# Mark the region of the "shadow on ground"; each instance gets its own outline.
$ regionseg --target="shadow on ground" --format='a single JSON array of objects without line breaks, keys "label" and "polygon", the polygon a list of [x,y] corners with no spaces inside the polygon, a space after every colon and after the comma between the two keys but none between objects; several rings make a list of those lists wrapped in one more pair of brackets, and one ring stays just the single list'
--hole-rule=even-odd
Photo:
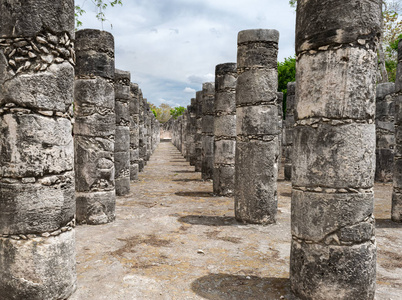
[{"label": "shadow on ground", "polygon": [[195,171],[189,170],[175,170],[171,172],[175,173],[195,173]]},{"label": "shadow on ground", "polygon": [[189,197],[214,197],[213,194],[214,193],[202,191],[192,191],[190,192],[177,192],[174,194],[178,196]]},{"label": "shadow on ground", "polygon": [[171,181],[175,182],[203,182],[203,180],[201,179],[175,179]]},{"label": "shadow on ground", "polygon": [[214,216],[192,215],[187,215],[189,216],[184,216],[179,218],[178,221],[180,222],[189,224],[194,225],[217,226],[226,226],[239,225],[243,225],[243,224],[237,221],[234,217],[224,216]]},{"label": "shadow on ground", "polygon": [[288,278],[279,278],[269,277],[263,278],[255,276],[220,274],[210,274],[194,281],[191,285],[192,290],[198,295],[207,299],[219,299],[223,300],[236,299],[261,299],[267,299],[271,300],[276,299],[290,299],[290,283]]},{"label": "shadow on ground", "polygon": [[402,228],[402,223],[393,222],[391,219],[377,219],[376,217],[376,228]]}]

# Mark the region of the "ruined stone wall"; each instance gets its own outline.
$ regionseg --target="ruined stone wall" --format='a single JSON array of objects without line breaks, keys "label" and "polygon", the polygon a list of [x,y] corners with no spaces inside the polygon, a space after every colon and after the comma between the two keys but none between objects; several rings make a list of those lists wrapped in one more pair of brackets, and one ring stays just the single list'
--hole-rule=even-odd
[{"label": "ruined stone wall", "polygon": [[114,38],[109,32],[87,29],[78,31],[76,35],[77,64],[75,70],[75,121],[74,128],[76,184],[77,223],[102,224],[113,221],[115,217],[115,179],[114,156],[115,132],[115,97],[113,81],[114,75]]},{"label": "ruined stone wall", "polygon": [[295,116],[294,116],[296,84],[295,82],[289,82],[287,85],[286,111],[283,130],[283,147],[284,169],[284,174],[285,180],[291,180],[292,164],[292,157],[293,135],[293,130],[295,122]]},{"label": "ruined stone wall", "polygon": [[235,62],[217,65],[215,69],[215,90],[214,113],[214,157],[213,180],[213,192],[220,196],[231,196],[234,191],[235,165],[236,133],[236,98],[235,98],[237,74],[237,67]]},{"label": "ruined stone wall", "polygon": [[115,93],[115,110],[116,116],[115,120],[116,124],[115,145],[114,155],[115,153],[115,187],[116,195],[121,196],[129,194],[130,190],[130,114],[129,110],[130,90],[130,72],[116,69],[114,81]]},{"label": "ruined stone wall", "polygon": [[395,127],[394,123],[395,119],[395,108],[394,104],[395,98],[395,83],[383,83],[377,85],[376,100],[376,115],[375,119],[376,129],[376,164],[375,181],[384,182],[392,182],[393,178],[394,155],[395,139]]},{"label": "ruined stone wall", "polygon": [[392,206],[391,217],[393,221],[398,222],[402,222],[402,41],[399,41],[398,48],[398,61],[397,74],[395,84],[396,99],[395,100],[395,147],[394,158],[393,181],[393,185]]},{"label": "ruined stone wall", "polygon": [[0,218],[0,298],[5,300],[14,299],[64,299],[69,297],[76,288],[75,253],[75,241],[74,152],[71,117],[73,110],[74,70],[74,1],[27,0],[22,4],[16,1],[0,1],[0,8]]},{"label": "ruined stone wall", "polygon": [[203,83],[202,98],[202,136],[201,141],[202,145],[201,158],[201,172],[203,180],[212,179],[213,177],[214,145],[214,112],[215,90],[215,85],[212,81],[207,83]]},{"label": "ruined stone wall", "polygon": [[138,180],[139,164],[139,88],[138,84],[132,83],[130,85],[130,100],[129,104],[130,122],[130,180]]},{"label": "ruined stone wall", "polygon": [[375,167],[375,87],[377,71],[377,44],[381,29],[381,1],[363,0],[358,2],[346,0],[332,1],[318,1],[298,0],[296,27],[296,95],[292,169],[292,195],[290,276],[291,290],[301,299],[374,299],[376,264],[376,247],[374,231],[373,203],[374,199],[373,191]]},{"label": "ruined stone wall", "polygon": [[279,134],[277,96],[277,57],[279,32],[275,30],[259,29],[241,31],[238,35],[238,50],[237,59],[238,75],[236,91],[236,110],[237,130],[235,165],[235,215],[236,219],[243,222],[265,224],[274,223],[276,219],[277,205],[277,186],[279,145],[278,138]]}]

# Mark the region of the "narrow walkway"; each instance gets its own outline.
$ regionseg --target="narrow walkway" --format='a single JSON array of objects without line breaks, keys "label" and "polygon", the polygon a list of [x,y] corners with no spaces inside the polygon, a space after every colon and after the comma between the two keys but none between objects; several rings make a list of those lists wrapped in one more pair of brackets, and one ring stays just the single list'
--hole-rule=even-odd
[{"label": "narrow walkway", "polygon": [[[280,180],[278,187],[279,208],[277,224],[268,226],[238,224],[234,219],[233,198],[212,197],[212,182],[204,182],[170,142],[162,142],[152,156],[138,182],[132,183],[130,195],[117,198],[116,219],[115,223],[98,226],[77,226],[77,259],[78,289],[72,300],[160,299],[290,299],[288,274],[290,246],[290,183]],[[377,228],[378,258],[378,285],[377,299],[398,299],[402,293],[402,243],[401,234],[402,226],[389,222],[390,197],[391,185],[380,185],[376,189],[381,196],[376,203],[376,210],[380,216]]]}]

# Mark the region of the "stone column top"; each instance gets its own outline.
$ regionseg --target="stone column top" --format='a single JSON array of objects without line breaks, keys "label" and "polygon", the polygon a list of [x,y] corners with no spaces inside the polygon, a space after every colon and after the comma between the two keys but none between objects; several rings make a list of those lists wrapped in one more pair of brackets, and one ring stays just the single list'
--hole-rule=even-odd
[{"label": "stone column top", "polygon": [[74,18],[70,18],[74,13],[74,0],[51,1],[43,0],[26,0],[22,1],[0,1],[0,37],[19,37],[34,36],[41,32],[48,32],[49,28],[53,33],[58,32],[67,32],[72,40],[74,37]]},{"label": "stone column top", "polygon": [[241,43],[260,42],[271,42],[278,43],[279,39],[279,31],[278,31],[274,29],[251,29],[247,30],[239,31],[238,36],[238,45],[243,44]]},{"label": "stone column top", "polygon": [[216,65],[215,70],[215,74],[218,75],[224,75],[228,73],[237,73],[237,65],[236,63],[228,62],[230,63],[225,63]]},{"label": "stone column top", "polygon": [[106,31],[99,30],[95,29],[83,29],[76,32],[76,38],[75,51],[89,51],[91,50],[104,53],[108,53],[110,56],[114,56],[114,38],[112,34]]},{"label": "stone column top", "polygon": [[366,42],[373,46],[377,42],[379,37],[377,33],[381,32],[382,15],[377,13],[379,9],[381,10],[382,0],[362,0],[358,1],[344,0],[333,1],[327,0],[299,0],[297,5],[296,24],[296,52],[297,56],[301,52],[311,50],[317,50],[321,47],[334,44],[343,44],[356,43],[363,47],[366,47]]}]

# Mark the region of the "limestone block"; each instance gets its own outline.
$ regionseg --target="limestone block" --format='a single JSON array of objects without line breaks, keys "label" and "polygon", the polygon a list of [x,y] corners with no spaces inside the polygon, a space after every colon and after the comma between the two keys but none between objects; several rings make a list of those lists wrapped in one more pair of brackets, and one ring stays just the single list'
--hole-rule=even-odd
[{"label": "limestone block", "polygon": [[275,137],[272,141],[268,142],[256,140],[251,140],[250,142],[236,141],[236,152],[235,203],[235,215],[236,219],[249,223],[266,224],[275,222],[277,207],[277,177],[278,171],[277,167],[278,151],[278,141]]},{"label": "limestone block", "polygon": [[209,135],[213,135],[214,129],[214,116],[212,115],[204,115],[202,121],[202,133],[205,134]]},{"label": "limestone block", "polygon": [[212,179],[213,174],[214,154],[213,152],[214,148],[214,137],[212,136],[203,136],[202,143],[202,152],[201,157],[202,155],[201,166],[201,171],[203,180]]},{"label": "limestone block", "polygon": [[279,32],[276,30],[271,30],[261,29],[259,30],[246,30],[239,32],[238,37],[237,65],[239,69],[248,68],[270,68],[277,69],[277,56],[278,48],[277,44],[279,39]]},{"label": "limestone block", "polygon": [[237,135],[279,135],[278,120],[278,110],[276,105],[260,105],[258,106],[252,106],[238,107],[236,111],[236,123]]},{"label": "limestone block", "polygon": [[55,32],[67,32],[71,38],[74,38],[74,18],[70,18],[74,13],[74,0],[65,0],[57,2],[46,0],[25,0],[23,5],[6,2],[1,2],[0,5],[1,16],[0,21],[0,36],[14,37],[29,36],[34,36],[44,30],[49,28]]},{"label": "limestone block", "polygon": [[298,59],[296,83],[298,92],[298,100],[296,104],[296,114],[298,119],[313,117],[362,119],[363,120],[369,118],[374,119],[375,111],[375,87],[377,72],[377,56],[376,52],[365,49],[347,47],[336,50],[321,51],[313,55],[304,55]]},{"label": "limestone block", "polygon": [[[373,192],[345,193],[305,192],[293,189],[292,192],[292,222],[291,226],[292,234],[298,238],[311,241],[318,242],[328,237],[329,235],[338,234],[338,239],[341,240],[341,230],[346,227],[361,223],[373,215],[373,203],[374,197]],[[373,235],[374,225],[367,223],[370,228],[372,228],[371,233],[362,240],[356,240],[356,242],[361,242],[369,240]],[[357,232],[356,237],[360,236]]]},{"label": "limestone block", "polygon": [[138,175],[139,169],[139,164],[137,163],[135,163],[130,165],[130,180],[137,180],[139,179]]},{"label": "limestone block", "polygon": [[73,143],[71,135],[72,127],[70,120],[63,118],[48,117],[29,112],[25,113],[8,113],[0,116],[0,130],[2,138],[0,141],[0,177],[33,177],[59,173],[73,170]]},{"label": "limestone block", "polygon": [[79,111],[75,114],[88,114],[87,109],[94,109],[100,113],[103,113],[109,110],[114,111],[115,105],[115,100],[114,85],[110,82],[105,79],[100,77],[97,77],[93,79],[75,79],[74,95],[74,99],[76,104],[75,109]]},{"label": "limestone block", "polygon": [[237,81],[236,98],[236,106],[253,105],[257,104],[270,102],[275,103],[277,98],[277,88],[278,82],[276,69],[251,69],[246,72],[239,74]]},{"label": "limestone block", "polygon": [[[397,192],[397,191],[394,187],[394,190],[392,196],[392,202],[391,219],[395,222],[401,222],[402,220],[402,192]],[[399,190],[400,191],[402,190],[401,186]],[[402,164],[399,165],[402,166]]]},{"label": "limestone block", "polygon": [[94,113],[86,115],[77,115],[75,119],[74,128],[74,135],[79,135],[91,137],[95,137],[110,138],[114,137],[116,128],[115,123],[115,115],[114,111],[109,110],[104,112],[97,112],[95,109]]},{"label": "limestone block", "polygon": [[[68,112],[72,103],[73,95],[74,69],[69,62],[65,62],[58,64],[51,64],[45,72],[22,74],[4,82],[0,87],[0,107],[8,103],[13,103],[17,106],[49,111]],[[0,83],[4,79],[0,77]],[[0,76],[2,76],[1,71]]]},{"label": "limestone block", "polygon": [[320,1],[320,0],[303,0],[298,3],[300,6],[297,11],[296,22],[296,53],[307,50],[316,49],[322,46],[355,43],[361,38],[363,46],[365,46],[364,39],[369,39],[373,36],[377,36],[377,32],[381,32],[382,24],[381,14],[377,14],[381,9],[381,1],[375,1],[369,0],[357,1],[343,0],[334,2],[329,0]]},{"label": "limestone block", "polygon": [[350,246],[342,246],[299,243],[298,241],[292,240],[290,262],[290,280],[291,287],[298,297],[305,299],[315,299],[320,300],[335,299],[339,300],[344,299],[353,299],[360,300],[373,299],[375,290],[376,256],[376,244],[370,241],[363,243]]},{"label": "limestone block", "polygon": [[234,164],[235,160],[235,156],[236,142],[235,140],[216,140],[214,146],[215,146],[214,151],[214,164]]},{"label": "limestone block", "polygon": [[394,150],[392,149],[376,149],[376,162],[375,181],[386,182],[392,182],[393,178],[394,158]]},{"label": "limestone block", "polygon": [[0,233],[7,234],[34,233],[51,232],[56,230],[65,225],[73,219],[75,212],[74,185],[74,172],[66,172],[66,173],[50,176],[42,177],[41,179],[27,178],[21,182],[14,180],[3,179],[0,183]]},{"label": "limestone block", "polygon": [[235,91],[231,91],[227,92],[217,92],[215,96],[215,103],[214,101],[215,108],[215,112],[222,112],[230,114],[236,111],[235,95]]},{"label": "limestone block", "polygon": [[96,225],[109,223],[115,221],[115,190],[108,191],[103,191],[87,193],[79,192],[76,195],[76,203],[77,207],[76,212],[76,216],[77,222],[81,224],[85,224]]},{"label": "limestone block", "polygon": [[114,162],[114,141],[100,138],[91,138],[79,136],[75,136],[75,165],[79,165],[81,167],[76,169],[76,190],[81,192],[110,190],[114,188],[114,179],[115,175]]},{"label": "limestone block", "polygon": [[235,170],[235,166],[233,165],[222,165],[218,167],[215,165],[213,173],[213,190],[214,190],[216,194],[224,196],[232,196],[234,192],[235,186],[234,187]]},{"label": "limestone block", "polygon": [[116,133],[115,148],[115,152],[126,152],[129,150],[130,146],[130,132],[128,127],[122,126],[116,126]]},{"label": "limestone block", "polygon": [[81,51],[76,53],[76,65],[80,67],[76,68],[76,76],[81,77],[87,77],[85,76],[92,77],[99,76],[105,78],[112,79],[114,74],[114,57],[112,57],[106,53],[101,53],[90,51]]},{"label": "limestone block", "polygon": [[325,187],[342,188],[346,187],[363,188],[371,188],[373,184],[375,168],[375,124],[362,124],[356,123],[334,126],[324,123],[315,128],[308,126],[297,126],[294,130],[295,134],[294,139],[292,158],[293,165],[292,178],[292,185],[302,187]]},{"label": "limestone block", "polygon": [[235,138],[236,136],[236,115],[222,115],[218,116],[215,116],[214,121],[214,130],[213,134],[218,137],[223,137],[228,138],[232,137]]}]

